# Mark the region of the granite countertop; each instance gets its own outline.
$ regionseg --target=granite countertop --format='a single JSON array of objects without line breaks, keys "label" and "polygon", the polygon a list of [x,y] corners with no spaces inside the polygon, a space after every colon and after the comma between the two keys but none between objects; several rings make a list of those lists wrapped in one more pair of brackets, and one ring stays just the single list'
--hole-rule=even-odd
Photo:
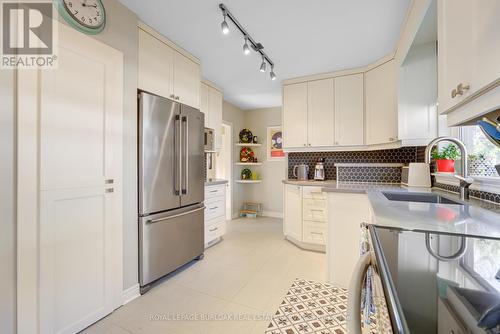
[{"label": "granite countertop", "polygon": [[[370,201],[374,220],[372,224],[385,228],[392,228],[409,231],[429,232],[456,235],[464,235],[483,238],[500,239],[500,205],[473,198],[462,202],[458,194],[435,188],[426,188],[408,187],[397,184],[369,183],[337,182],[333,180],[327,181],[308,181],[284,180],[283,183],[307,186],[321,186],[323,191],[327,193],[366,193]],[[391,201],[384,196],[383,191],[396,192],[420,192],[435,193],[463,204],[464,205],[399,201]]]},{"label": "granite countertop", "polygon": [[213,185],[224,184],[228,183],[228,180],[224,179],[209,179],[205,181],[205,186],[209,186]]},{"label": "granite countertop", "polygon": [[[409,231],[426,232],[494,239],[500,239],[500,206],[495,204],[475,199],[461,202],[458,194],[442,191],[434,188],[429,190],[442,196],[463,203],[463,205],[452,204],[393,201],[387,199],[381,190],[367,190],[367,194],[371,204],[374,220],[374,225],[386,228],[394,228]],[[416,190],[402,187],[398,190],[391,190],[391,192],[411,192]],[[418,192],[424,192],[421,188]]]},{"label": "granite countertop", "polygon": [[400,189],[402,184],[396,183],[386,183],[352,182],[338,182],[335,180],[315,181],[315,180],[300,181],[291,179],[281,181],[284,182],[282,183],[303,186],[317,186],[322,187],[323,192],[331,192],[354,193],[365,193],[369,189]]}]

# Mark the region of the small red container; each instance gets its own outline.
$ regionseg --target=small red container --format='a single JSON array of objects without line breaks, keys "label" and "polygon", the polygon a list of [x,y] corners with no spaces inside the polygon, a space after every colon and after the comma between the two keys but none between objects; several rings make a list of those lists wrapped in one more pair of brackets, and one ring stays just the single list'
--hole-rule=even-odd
[{"label": "small red container", "polygon": [[454,160],[440,159],[438,160],[436,160],[438,172],[449,172],[453,173],[455,171],[454,166]]}]

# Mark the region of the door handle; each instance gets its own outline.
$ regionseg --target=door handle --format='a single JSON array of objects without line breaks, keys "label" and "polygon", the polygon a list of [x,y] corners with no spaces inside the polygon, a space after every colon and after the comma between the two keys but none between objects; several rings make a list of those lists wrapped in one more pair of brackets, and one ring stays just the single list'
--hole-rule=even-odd
[{"label": "door handle", "polygon": [[184,181],[182,187],[182,195],[187,195],[189,190],[188,178],[189,160],[189,137],[188,133],[189,125],[189,121],[188,116],[183,116],[182,118],[182,122],[184,126],[183,134],[184,136],[184,168],[183,179]]},{"label": "door handle", "polygon": [[106,190],[105,188],[105,193],[113,193],[114,192],[114,188],[107,188]]},{"label": "door handle", "polygon": [[114,183],[114,179],[107,179],[103,182],[106,184],[113,184]]},{"label": "door handle", "polygon": [[347,312],[347,332],[354,334],[362,334],[361,325],[361,294],[366,273],[372,262],[372,255],[370,251],[360,256],[360,257],[355,266],[349,285],[349,294]]},{"label": "door handle", "polygon": [[174,167],[174,189],[175,195],[180,195],[181,191],[182,166],[181,151],[182,150],[181,143],[181,128],[180,115],[176,115],[174,121],[175,142],[174,146],[175,156],[175,161],[177,162],[177,166]]},{"label": "door handle", "polygon": [[155,223],[167,220],[176,218],[190,214],[195,212],[200,211],[205,209],[205,206],[202,206],[202,207],[186,212],[181,213],[166,217],[162,218],[147,220],[146,223],[147,224]]},{"label": "door handle", "polygon": [[210,232],[213,232],[219,229],[216,227],[212,229],[209,229]]}]

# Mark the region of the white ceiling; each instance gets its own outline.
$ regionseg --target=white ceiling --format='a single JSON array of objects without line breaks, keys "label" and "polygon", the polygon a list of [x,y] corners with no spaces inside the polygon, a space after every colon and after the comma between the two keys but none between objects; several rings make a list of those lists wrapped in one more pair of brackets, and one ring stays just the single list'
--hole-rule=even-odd
[{"label": "white ceiling", "polygon": [[217,0],[119,0],[137,14],[146,23],[200,59],[202,63],[202,76],[223,88],[225,100],[243,109],[261,108],[281,105],[281,80],[294,77],[362,66],[384,56],[394,50],[411,0],[251,0],[224,0],[225,4],[255,40],[263,44],[266,52],[274,62],[278,80],[270,81],[268,73],[259,72],[260,59],[255,53],[245,57],[242,52],[243,37],[229,21],[230,29],[229,35],[222,35],[220,28],[222,17]]}]

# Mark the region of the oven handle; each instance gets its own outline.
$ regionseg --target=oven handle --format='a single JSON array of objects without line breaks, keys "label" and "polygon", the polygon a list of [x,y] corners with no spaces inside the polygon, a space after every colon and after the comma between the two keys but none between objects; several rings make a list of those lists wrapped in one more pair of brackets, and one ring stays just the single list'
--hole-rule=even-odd
[{"label": "oven handle", "polygon": [[360,256],[355,266],[349,285],[349,294],[347,312],[347,333],[352,334],[362,334],[361,325],[361,295],[365,279],[366,273],[372,262],[372,252],[370,251]]}]

